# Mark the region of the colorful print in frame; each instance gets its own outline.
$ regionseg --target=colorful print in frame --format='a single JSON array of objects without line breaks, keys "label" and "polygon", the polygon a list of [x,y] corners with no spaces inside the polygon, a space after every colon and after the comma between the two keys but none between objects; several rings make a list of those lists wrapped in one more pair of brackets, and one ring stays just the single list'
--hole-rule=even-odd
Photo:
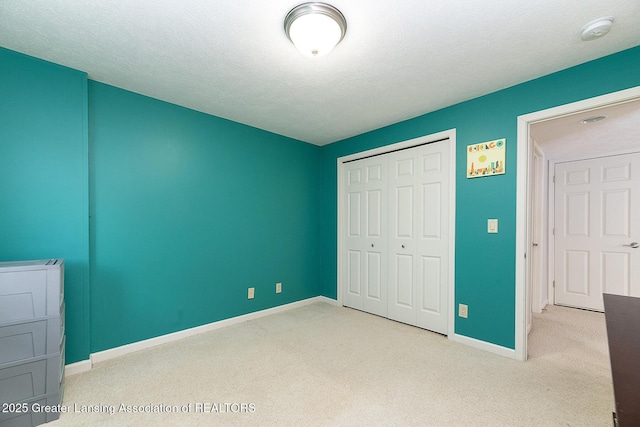
[{"label": "colorful print in frame", "polygon": [[467,146],[467,178],[472,178],[505,174],[505,166],[506,140],[505,138]]}]

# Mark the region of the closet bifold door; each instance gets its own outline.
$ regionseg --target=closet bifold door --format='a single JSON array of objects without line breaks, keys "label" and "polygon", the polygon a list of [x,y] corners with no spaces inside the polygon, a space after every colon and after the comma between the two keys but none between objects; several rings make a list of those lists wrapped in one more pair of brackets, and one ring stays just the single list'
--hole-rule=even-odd
[{"label": "closet bifold door", "polygon": [[346,267],[347,271],[346,290],[344,294],[344,305],[382,316],[387,316],[388,239],[387,234],[388,213],[387,204],[387,156],[382,155],[351,162],[346,165],[346,202],[347,210]]},{"label": "closet bifold door", "polygon": [[449,244],[448,228],[449,224],[449,141],[447,140],[389,154],[389,265],[388,318],[403,322],[441,333],[447,334],[447,320]]},{"label": "closet bifold door", "polygon": [[414,325],[416,324],[416,302],[417,294],[414,284],[416,277],[415,218],[418,213],[416,205],[416,148],[389,153],[389,249],[390,254],[389,265],[388,317],[394,320]]}]

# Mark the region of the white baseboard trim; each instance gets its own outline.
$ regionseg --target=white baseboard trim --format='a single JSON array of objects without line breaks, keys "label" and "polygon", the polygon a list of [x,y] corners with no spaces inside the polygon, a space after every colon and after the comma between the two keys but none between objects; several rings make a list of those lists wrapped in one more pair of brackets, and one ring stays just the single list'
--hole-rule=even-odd
[{"label": "white baseboard trim", "polygon": [[92,367],[91,360],[87,359],[82,361],[65,365],[65,369],[64,373],[65,377],[77,374],[84,372],[90,371]]},{"label": "white baseboard trim", "polygon": [[496,354],[514,359],[517,359],[515,350],[494,344],[457,334],[449,335],[449,339],[453,341],[468,345],[472,347],[487,351]]},{"label": "white baseboard trim", "polygon": [[319,302],[323,302],[334,306],[341,306],[337,300],[328,297],[322,296],[318,296],[320,297],[315,297],[317,298]]},{"label": "white baseboard trim", "polygon": [[83,372],[89,371],[95,364],[141,350],[182,339],[188,337],[216,330],[224,327],[233,325],[286,311],[318,302],[321,302],[335,305],[337,302],[329,298],[319,296],[275,307],[203,325],[133,343],[90,354],[90,359],[71,364],[65,366],[65,376],[72,375]]}]

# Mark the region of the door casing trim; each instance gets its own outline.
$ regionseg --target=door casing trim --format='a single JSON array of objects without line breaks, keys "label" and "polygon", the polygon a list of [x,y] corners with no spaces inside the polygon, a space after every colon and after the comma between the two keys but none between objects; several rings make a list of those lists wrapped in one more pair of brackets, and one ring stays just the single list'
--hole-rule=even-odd
[{"label": "door casing trim", "polygon": [[516,254],[515,343],[515,358],[524,362],[527,358],[526,310],[529,306],[531,297],[527,289],[527,283],[531,267],[526,255],[532,241],[530,226],[531,220],[531,213],[528,208],[531,198],[531,187],[529,170],[532,160],[532,145],[530,141],[530,126],[533,124],[580,112],[615,104],[626,102],[640,98],[640,86],[632,88],[595,97],[523,115],[517,117],[517,140],[516,215]]}]

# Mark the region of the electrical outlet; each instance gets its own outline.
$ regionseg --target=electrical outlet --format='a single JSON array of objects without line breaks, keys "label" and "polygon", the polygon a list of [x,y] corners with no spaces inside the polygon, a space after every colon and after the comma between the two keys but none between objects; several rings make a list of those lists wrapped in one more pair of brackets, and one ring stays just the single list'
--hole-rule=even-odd
[{"label": "electrical outlet", "polygon": [[276,293],[281,293],[282,291],[282,283],[276,283]]},{"label": "electrical outlet", "polygon": [[253,299],[254,297],[255,288],[251,287],[253,288],[248,288],[248,299]]},{"label": "electrical outlet", "polygon": [[459,317],[464,318],[468,318],[468,305],[464,304],[459,304]]}]

